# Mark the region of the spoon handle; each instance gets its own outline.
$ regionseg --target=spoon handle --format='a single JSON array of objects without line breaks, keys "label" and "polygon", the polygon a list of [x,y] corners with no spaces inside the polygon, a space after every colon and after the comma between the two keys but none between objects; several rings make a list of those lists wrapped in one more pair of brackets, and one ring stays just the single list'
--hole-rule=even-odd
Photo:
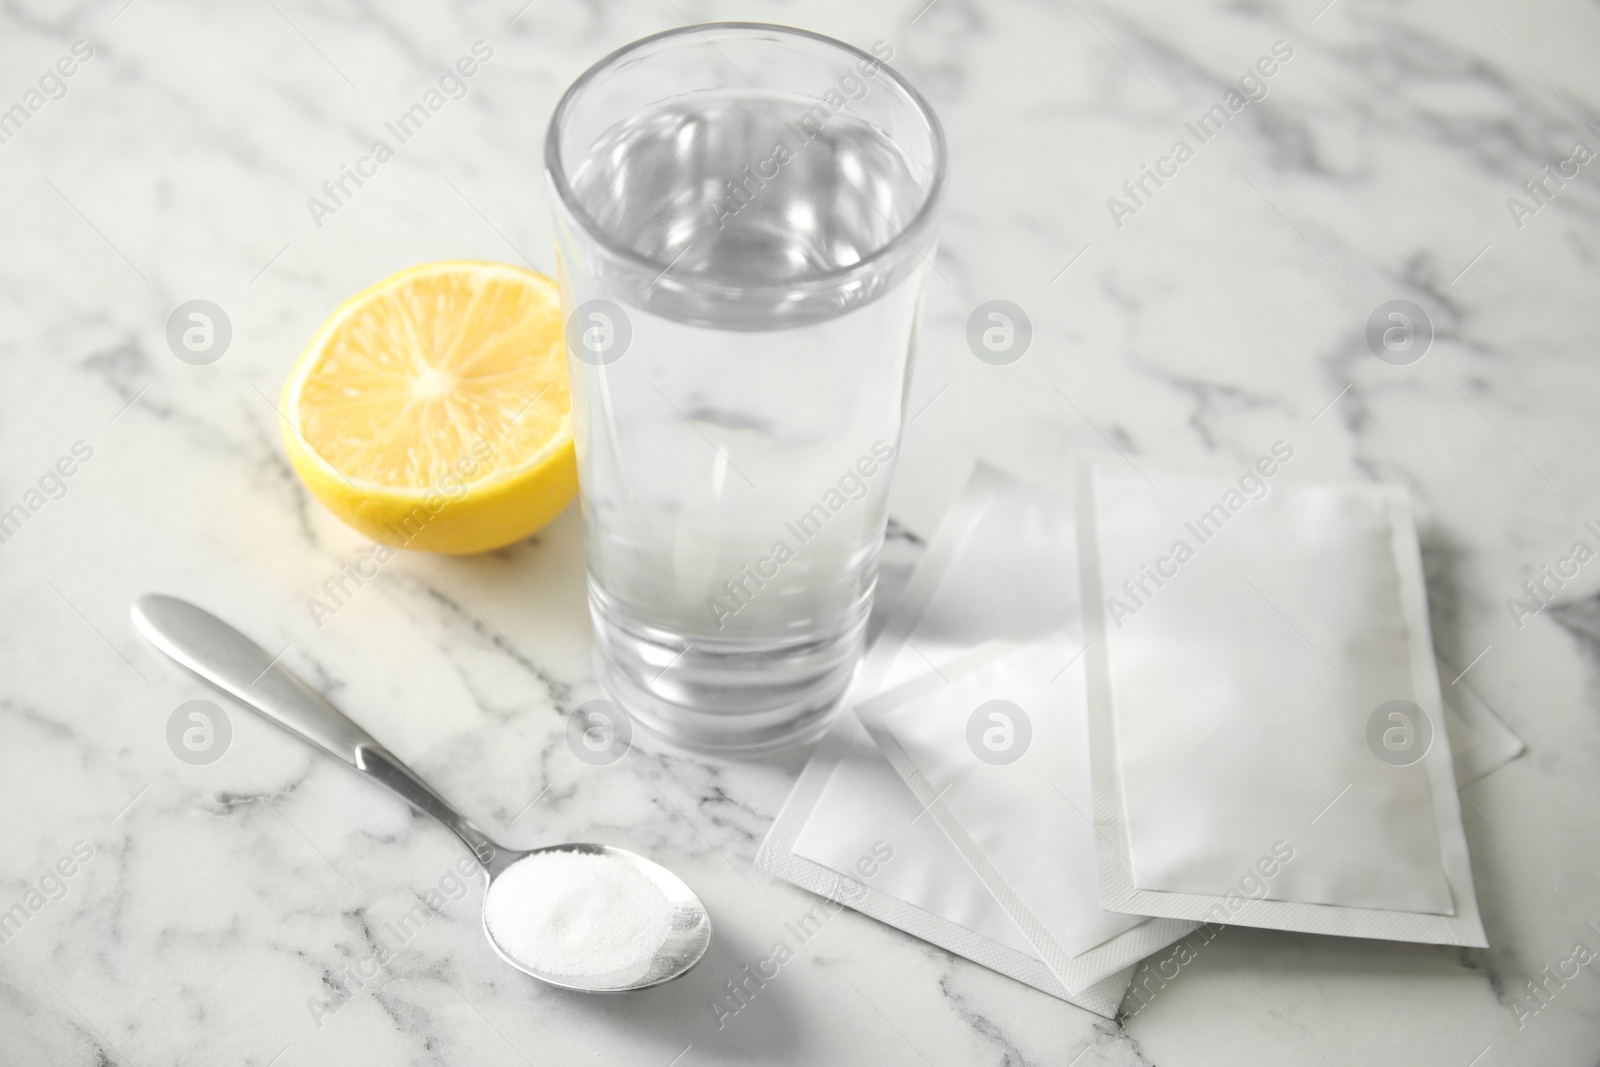
[{"label": "spoon handle", "polygon": [[417,809],[437,819],[466,844],[486,869],[492,871],[502,850],[485,833],[460,814],[381,744],[258,644],[216,616],[185,600],[149,593],[135,601],[131,612],[136,627],[161,651],[232,698],[301,739],[390,788]]}]

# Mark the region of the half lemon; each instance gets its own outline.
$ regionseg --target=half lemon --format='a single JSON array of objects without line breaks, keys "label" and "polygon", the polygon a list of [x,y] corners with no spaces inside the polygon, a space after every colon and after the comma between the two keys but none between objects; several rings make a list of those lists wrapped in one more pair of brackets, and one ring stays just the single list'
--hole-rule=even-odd
[{"label": "half lemon", "polygon": [[578,489],[559,294],[545,276],[511,265],[470,261],[448,261],[418,266],[393,275],[344,302],[317,332],[289,376],[282,398],[287,451],[294,468],[313,494],[340,519],[369,537],[391,546],[454,554],[488,551],[521,540],[543,527],[565,508]]}]

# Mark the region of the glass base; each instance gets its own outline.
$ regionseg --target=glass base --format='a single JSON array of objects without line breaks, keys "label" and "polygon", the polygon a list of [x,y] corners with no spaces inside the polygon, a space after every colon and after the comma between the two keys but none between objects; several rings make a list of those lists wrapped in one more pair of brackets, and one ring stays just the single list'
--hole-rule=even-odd
[{"label": "glass base", "polygon": [[863,650],[871,596],[826,631],[781,639],[738,639],[688,638],[635,622],[611,598],[590,583],[590,606],[596,637],[596,668],[605,693],[626,711],[634,725],[675,746],[699,752],[746,755],[761,754],[816,739],[827,728],[852,677]]}]

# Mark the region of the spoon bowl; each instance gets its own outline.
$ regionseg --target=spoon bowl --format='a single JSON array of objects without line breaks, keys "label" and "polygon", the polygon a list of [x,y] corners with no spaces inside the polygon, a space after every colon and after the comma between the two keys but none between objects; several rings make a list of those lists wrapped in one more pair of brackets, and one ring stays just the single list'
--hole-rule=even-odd
[{"label": "spoon bowl", "polygon": [[[563,844],[512,854],[504,865],[490,872],[484,911],[484,933],[497,954],[512,966],[553,986],[590,993],[633,991],[661,984],[682,975],[703,956],[709,945],[711,933],[710,917],[698,897],[671,871],[632,852],[611,846],[590,844]],[[523,862],[556,852],[603,856],[626,863],[648,879],[664,896],[668,908],[664,941],[651,953],[634,964],[598,974],[568,975],[539,967],[518,957],[501,944],[490,921],[490,901],[498,886],[506,886],[499,875]]]},{"label": "spoon bowl", "polygon": [[[567,843],[530,850],[510,850],[492,841],[487,834],[459,813],[388,750],[259,645],[205,609],[173,597],[151,594],[139,598],[131,608],[134,625],[162,652],[244,706],[387,787],[453,832],[473,853],[489,878],[484,900],[484,933],[497,954],[518,970],[551,985],[582,992],[611,993],[647,988],[681,977],[703,957],[710,943],[711,923],[705,906],[682,880],[662,866],[632,852],[602,844]],[[623,964],[601,969],[600,973],[560,974],[528,958],[543,949],[537,945],[519,955],[497,935],[488,918],[498,889],[508,908],[518,908],[516,884],[526,882],[539,889],[538,868],[525,868],[561,854],[587,856],[622,864],[634,876],[643,876],[665,901],[659,944],[634,943]],[[581,891],[573,893],[578,902],[594,905]],[[520,873],[504,881],[513,868]],[[549,932],[552,943],[560,931]]]}]

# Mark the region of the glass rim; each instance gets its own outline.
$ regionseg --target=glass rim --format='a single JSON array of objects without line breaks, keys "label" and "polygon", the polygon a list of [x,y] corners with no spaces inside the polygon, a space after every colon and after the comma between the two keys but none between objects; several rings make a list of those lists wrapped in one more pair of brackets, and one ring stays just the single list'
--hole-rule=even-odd
[{"label": "glass rim", "polygon": [[886,242],[853,264],[778,283],[755,285],[729,285],[688,276],[673,277],[674,283],[688,289],[740,293],[807,288],[845,280],[874,268],[902,240],[926,260],[907,235],[927,228],[944,193],[948,160],[947,142],[941,122],[928,100],[887,62],[848,43],[817,32],[780,24],[748,21],[723,21],[686,25],[651,34],[617,48],[591,65],[567,88],[553,112],[545,138],[544,161],[546,176],[565,209],[607,253],[656,274],[657,282],[668,274],[677,259],[663,263],[616,240],[578,201],[561,158],[559,135],[565,118],[580,93],[599,76],[636,51],[667,39],[694,34],[703,37],[706,30],[772,33],[818,42],[855,58],[873,63],[907,96],[928,127],[933,149],[933,177],[913,218]]}]

